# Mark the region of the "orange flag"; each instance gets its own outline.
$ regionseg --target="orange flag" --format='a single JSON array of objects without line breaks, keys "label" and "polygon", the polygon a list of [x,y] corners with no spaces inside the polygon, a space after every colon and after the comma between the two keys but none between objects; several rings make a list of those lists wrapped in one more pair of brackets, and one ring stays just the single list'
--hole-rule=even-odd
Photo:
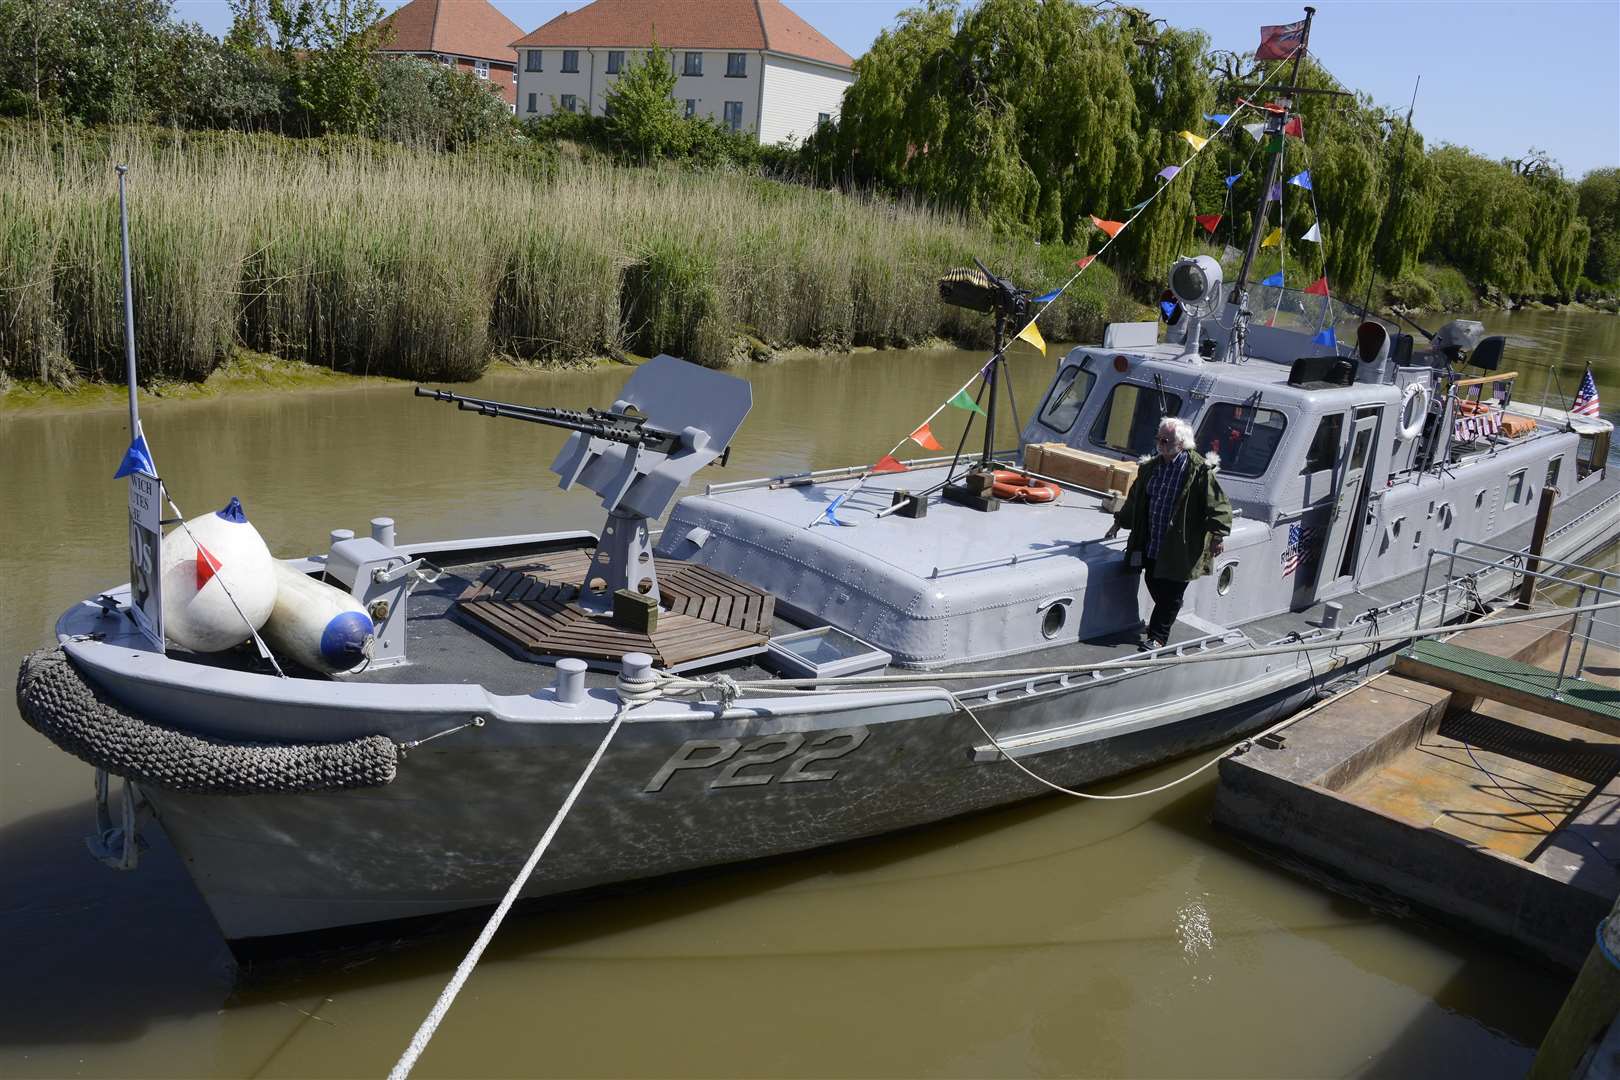
[{"label": "orange flag", "polygon": [[909,471],[905,465],[891,455],[886,454],[870,467],[869,472],[875,474],[901,472]]},{"label": "orange flag", "polygon": [[1087,255],[1076,261],[1075,265],[1082,270],[1086,268],[1093,262],[1096,257],[1095,255]]},{"label": "orange flag", "polygon": [[1125,223],[1121,222],[1104,220],[1092,215],[1091,219],[1094,225],[1110,237],[1116,236],[1118,232],[1124,228]]},{"label": "orange flag", "polygon": [[195,568],[195,587],[199,591],[210,581],[221,568],[220,562],[206,548],[198,543]]},{"label": "orange flag", "polygon": [[909,435],[908,438],[924,449],[942,451],[943,447],[934,436],[929,423],[925,423]]}]

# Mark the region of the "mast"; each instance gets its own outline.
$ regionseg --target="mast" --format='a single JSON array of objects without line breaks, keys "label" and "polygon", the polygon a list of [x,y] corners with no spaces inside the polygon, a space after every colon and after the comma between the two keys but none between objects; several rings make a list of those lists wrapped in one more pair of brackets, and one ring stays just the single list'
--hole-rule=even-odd
[{"label": "mast", "polygon": [[[1233,293],[1238,309],[1235,318],[1227,356],[1228,362],[1237,362],[1245,353],[1249,315],[1247,285],[1252,263],[1257,254],[1267,219],[1273,186],[1280,180],[1282,150],[1280,146],[1271,154],[1250,236]],[[1282,138],[1286,121],[1290,116],[1302,62],[1308,47],[1310,28],[1316,8],[1304,6],[1305,16],[1301,41],[1294,54],[1294,64],[1290,79],[1289,96],[1282,97],[1283,112],[1269,113],[1264,134],[1268,141]]]}]

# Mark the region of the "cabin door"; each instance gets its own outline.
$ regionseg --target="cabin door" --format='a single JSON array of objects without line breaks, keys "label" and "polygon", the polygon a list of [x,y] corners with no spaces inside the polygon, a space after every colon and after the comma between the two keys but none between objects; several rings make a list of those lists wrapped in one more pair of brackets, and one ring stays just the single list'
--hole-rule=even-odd
[{"label": "cabin door", "polygon": [[1366,482],[1366,471],[1373,458],[1373,446],[1379,417],[1376,411],[1358,412],[1349,439],[1346,459],[1332,516],[1328,526],[1328,539],[1324,547],[1319,582],[1326,584],[1353,573],[1365,518],[1368,489]]}]

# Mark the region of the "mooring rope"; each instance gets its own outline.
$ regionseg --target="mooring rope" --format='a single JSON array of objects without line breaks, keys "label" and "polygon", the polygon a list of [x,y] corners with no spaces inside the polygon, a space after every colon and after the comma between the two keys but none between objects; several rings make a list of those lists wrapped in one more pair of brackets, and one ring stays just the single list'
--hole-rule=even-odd
[{"label": "mooring rope", "polygon": [[626,701],[617,710],[606,733],[589,761],[492,915],[389,1074],[389,1080],[405,1080],[409,1075],[518,896],[532,874],[602,758],[634,703]]}]

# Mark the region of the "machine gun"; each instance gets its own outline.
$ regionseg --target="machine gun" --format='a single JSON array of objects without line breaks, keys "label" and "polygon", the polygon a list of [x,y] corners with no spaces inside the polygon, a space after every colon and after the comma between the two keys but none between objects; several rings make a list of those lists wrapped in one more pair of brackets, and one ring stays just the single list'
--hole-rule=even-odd
[{"label": "machine gun", "polygon": [[588,408],[583,411],[522,405],[459,395],[449,391],[432,389],[416,386],[415,396],[456,404],[459,410],[476,412],[485,416],[511,418],[576,431],[595,438],[666,454],[673,453],[680,444],[680,434],[647,427],[647,416]]},{"label": "machine gun", "polygon": [[556,427],[574,432],[551,466],[565,491],[578,482],[600,495],[608,514],[591,566],[579,587],[577,606],[588,612],[612,611],[614,594],[626,590],[655,603],[659,597],[648,520],[662,515],[674,495],[698,470],[724,454],[751,407],[751,388],[746,381],[661,354],[637,367],[609,409],[573,410],[522,405],[464,396],[417,386],[414,395],[456,405],[459,410]]}]

